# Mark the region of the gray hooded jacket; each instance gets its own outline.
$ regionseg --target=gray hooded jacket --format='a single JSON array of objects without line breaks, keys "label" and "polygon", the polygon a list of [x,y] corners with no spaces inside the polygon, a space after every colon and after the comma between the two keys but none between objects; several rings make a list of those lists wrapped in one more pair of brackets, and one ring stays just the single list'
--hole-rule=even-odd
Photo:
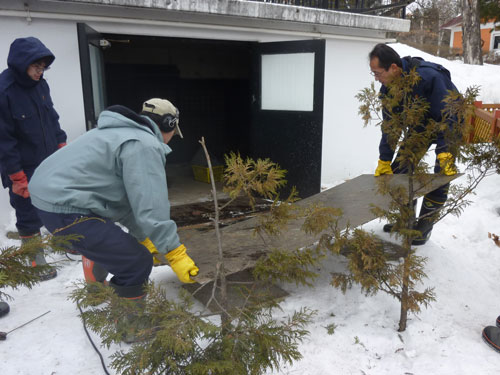
[{"label": "gray hooded jacket", "polygon": [[97,215],[119,223],[127,227],[132,235],[142,241],[148,236],[161,253],[166,253],[180,246],[176,223],[170,219],[170,208],[165,170],[166,156],[172,151],[164,142],[160,131],[153,121],[122,106],[112,106],[100,114],[97,129],[91,130],[44,160],[36,170],[29,184],[29,189],[33,205],[42,210],[54,213],[80,213],[86,215]]}]

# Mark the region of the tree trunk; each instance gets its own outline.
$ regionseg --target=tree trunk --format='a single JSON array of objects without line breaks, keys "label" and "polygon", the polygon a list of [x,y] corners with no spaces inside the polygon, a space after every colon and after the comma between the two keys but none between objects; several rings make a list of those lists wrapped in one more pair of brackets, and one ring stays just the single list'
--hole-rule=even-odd
[{"label": "tree trunk", "polygon": [[463,16],[462,24],[463,46],[464,63],[475,65],[483,65],[481,42],[479,8],[479,0],[461,0]]},{"label": "tree trunk", "polygon": [[408,256],[404,257],[403,275],[402,280],[403,283],[401,293],[401,305],[400,314],[399,327],[398,331],[403,332],[406,330],[408,313],[409,286],[409,280],[410,268]]}]

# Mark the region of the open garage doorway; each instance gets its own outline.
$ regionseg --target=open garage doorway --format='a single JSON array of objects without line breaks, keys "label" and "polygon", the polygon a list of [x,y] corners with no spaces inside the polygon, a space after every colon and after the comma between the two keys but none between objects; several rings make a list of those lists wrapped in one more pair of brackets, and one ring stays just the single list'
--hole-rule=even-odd
[{"label": "open garage doorway", "polygon": [[231,151],[238,151],[244,154],[248,154],[248,146],[250,118],[250,99],[251,53],[249,43],[223,41],[102,34],[111,47],[103,49],[107,105],[122,104],[136,111],[140,111],[142,103],[149,98],[156,97],[169,99],[180,110],[180,126],[185,139],[174,137],[170,144],[174,151],[168,158],[168,164],[190,163],[193,157],[200,148],[199,140],[204,137],[210,152],[218,161],[223,162],[223,155]]},{"label": "open garage doorway", "polygon": [[94,127],[99,113],[109,105],[122,104],[138,112],[144,100],[154,97],[168,98],[180,109],[180,125],[185,139],[174,138],[169,145],[174,151],[167,159],[167,177],[175,173],[177,167],[185,173],[190,173],[190,166],[200,149],[199,140],[204,137],[210,153],[218,162],[223,163],[224,155],[232,151],[254,158],[269,158],[287,170],[288,185],[282,196],[293,186],[297,187],[301,198],[320,192],[321,169],[324,83],[325,41],[320,39],[263,43],[254,42],[130,35],[99,33],[85,24],[78,24],[84,103],[87,129]]}]

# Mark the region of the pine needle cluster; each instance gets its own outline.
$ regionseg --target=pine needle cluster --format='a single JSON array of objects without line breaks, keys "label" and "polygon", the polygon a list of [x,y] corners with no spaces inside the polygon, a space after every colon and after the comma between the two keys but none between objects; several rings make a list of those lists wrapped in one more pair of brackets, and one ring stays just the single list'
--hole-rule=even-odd
[{"label": "pine needle cluster", "polygon": [[56,264],[39,265],[33,268],[30,262],[41,249],[49,250],[55,253],[65,253],[70,246],[70,242],[78,239],[79,237],[75,235],[63,236],[56,236],[48,235],[46,236],[35,236],[28,242],[22,245],[15,246],[11,246],[0,249],[0,298],[10,299],[9,295],[2,291],[3,288],[8,287],[16,289],[22,286],[24,286],[30,289],[40,281],[40,276],[43,275],[50,269],[60,267]]},{"label": "pine needle cluster", "polygon": [[232,311],[232,318],[224,329],[219,324],[213,323],[210,314],[192,312],[193,308],[191,297],[185,292],[181,292],[179,301],[168,300],[165,296],[165,291],[153,284],[149,285],[146,299],[141,305],[117,296],[112,289],[100,283],[77,285],[70,298],[83,308],[82,318],[89,327],[100,336],[107,347],[114,343],[119,344],[130,327],[115,323],[134,314],[135,327],[139,341],[133,344],[128,351],[120,350],[112,355],[111,367],[121,374],[131,375],[190,374],[196,375],[209,374],[224,374],[231,375],[262,374],[269,370],[278,369],[285,363],[290,363],[301,358],[298,345],[309,334],[305,327],[310,321],[315,312],[308,309],[302,309],[283,321],[278,321],[272,317],[272,310],[278,304],[250,305]]},{"label": "pine needle cluster", "polygon": [[269,199],[274,199],[280,189],[286,185],[287,181],[285,180],[286,170],[281,169],[278,164],[274,163],[269,159],[257,159],[256,161],[248,157],[245,159],[238,153],[231,152],[229,155],[225,155],[224,190],[233,199],[241,195],[247,196],[252,207],[255,203],[255,196],[260,196]]}]

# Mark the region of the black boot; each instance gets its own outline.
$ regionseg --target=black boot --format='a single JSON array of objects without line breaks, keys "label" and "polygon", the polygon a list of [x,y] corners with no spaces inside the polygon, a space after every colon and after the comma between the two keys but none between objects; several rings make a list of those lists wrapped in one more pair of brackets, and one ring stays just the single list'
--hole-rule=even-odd
[{"label": "black boot", "polygon": [[435,219],[435,215],[442,206],[442,204],[429,200],[427,197],[424,197],[420,211],[419,217],[417,223],[415,230],[420,231],[421,235],[412,241],[412,245],[416,246],[425,244],[430,237],[432,232]]},{"label": "black boot", "polygon": [[484,328],[482,332],[482,337],[486,344],[490,346],[490,347],[498,352],[500,352],[500,328],[495,326],[489,326],[485,328]]},{"label": "black boot", "polygon": [[10,308],[8,304],[6,302],[0,301],[0,317],[2,317],[8,314],[10,310]]},{"label": "black boot", "polygon": [[[40,247],[34,256],[30,257],[30,263],[32,267],[43,266],[49,265],[48,264],[45,259],[44,252],[44,248]],[[40,273],[39,276],[40,281],[44,281],[52,279],[57,276],[57,270],[51,267],[47,267],[45,271]],[[32,240],[40,236],[40,233],[38,233],[28,236],[20,236],[21,240],[21,246],[28,244]]]},{"label": "black boot", "polygon": [[[115,321],[116,330],[122,334],[122,340],[128,344],[144,340],[146,338],[140,336],[140,331],[147,329],[150,325],[149,319],[139,313],[130,313]],[[115,284],[111,278],[109,284],[115,291],[118,296],[132,301],[136,304],[137,310],[143,310],[144,306],[144,301],[146,294],[144,290],[144,285],[124,286],[120,286]]]},{"label": "black boot", "polygon": [[[390,233],[391,232],[393,227],[394,227],[394,224],[390,223],[383,225],[383,232],[388,233]],[[413,209],[415,210],[417,204],[417,200],[414,200],[413,203]]]},{"label": "black boot", "polygon": [[391,232],[393,227],[394,227],[394,224],[385,224],[383,227],[383,232],[388,233],[390,233]]}]

